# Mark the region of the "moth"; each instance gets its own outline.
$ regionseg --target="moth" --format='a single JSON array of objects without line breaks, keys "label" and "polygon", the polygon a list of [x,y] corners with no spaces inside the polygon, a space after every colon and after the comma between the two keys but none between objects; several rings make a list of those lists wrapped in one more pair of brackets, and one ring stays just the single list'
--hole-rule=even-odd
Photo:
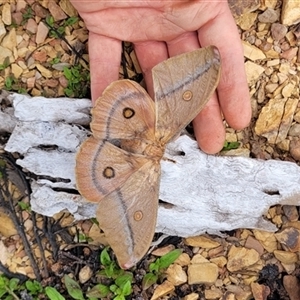
[{"label": "moth", "polygon": [[77,187],[82,196],[89,201],[98,203],[96,214],[100,227],[103,231],[118,260],[120,266],[125,269],[132,267],[143,257],[149,248],[155,231],[157,215],[160,177],[160,161],[163,157],[166,144],[179,135],[183,128],[187,126],[203,108],[212,95],[218,83],[220,74],[220,56],[216,47],[212,46],[173,57],[155,66],[152,70],[154,93],[154,101],[138,83],[128,80],[115,81],[107,87],[92,109],[91,136],[82,144],[76,158],[76,177]]}]

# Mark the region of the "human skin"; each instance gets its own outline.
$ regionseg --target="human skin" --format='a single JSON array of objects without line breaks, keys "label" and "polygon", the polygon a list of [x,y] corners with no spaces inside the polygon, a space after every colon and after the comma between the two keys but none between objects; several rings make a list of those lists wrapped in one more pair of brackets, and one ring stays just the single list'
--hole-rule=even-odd
[{"label": "human skin", "polygon": [[170,57],[186,52],[211,45],[215,45],[220,51],[222,66],[220,81],[216,92],[205,107],[193,121],[195,135],[200,148],[206,153],[213,154],[221,150],[225,140],[225,131],[223,121],[223,116],[231,128],[242,129],[249,124],[251,116],[250,99],[244,65],[243,50],[237,29],[226,0],[164,0],[156,1],[136,0],[130,1],[104,0],[71,0],[72,4],[76,8],[83,19],[89,31],[89,48],[92,100],[96,100],[110,83],[118,79],[122,47],[120,42],[125,41],[132,42],[143,73],[149,94],[153,97],[153,88],[151,70],[157,64]]}]

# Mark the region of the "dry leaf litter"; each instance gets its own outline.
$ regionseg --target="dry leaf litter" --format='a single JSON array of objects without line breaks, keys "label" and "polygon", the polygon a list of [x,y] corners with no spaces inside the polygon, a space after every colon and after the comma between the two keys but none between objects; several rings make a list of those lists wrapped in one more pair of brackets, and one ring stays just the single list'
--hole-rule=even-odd
[{"label": "dry leaf litter", "polygon": [[[283,299],[300,300],[300,232],[299,207],[293,206],[271,207],[265,217],[277,225],[278,231],[274,233],[248,229],[241,229],[224,233],[223,237],[206,235],[184,239],[169,238],[148,257],[140,263],[135,271],[134,292],[130,299],[182,299],[186,300],[207,299],[246,300]],[[299,103],[300,43],[300,10],[298,1],[260,0],[253,1],[229,0],[230,5],[239,29],[244,49],[245,64],[251,97],[253,116],[251,126],[242,132],[227,128],[226,141],[240,143],[239,149],[226,151],[225,155],[243,155],[263,159],[280,159],[300,163],[300,107]],[[80,65],[81,70],[88,70],[87,40],[89,33],[68,0],[42,1],[29,0],[25,1],[1,1],[0,8],[0,87],[35,95],[57,97],[65,95],[69,83],[62,69]],[[1,197],[0,224],[0,263],[12,272],[20,273],[32,278],[37,278],[47,285],[60,285],[62,290],[61,276],[71,273],[84,286],[95,284],[97,280],[99,245],[106,242],[97,225],[88,220],[74,223],[71,215],[61,214],[52,220],[25,210],[20,210],[17,201],[29,203],[28,188],[18,178],[23,178],[11,160],[2,155],[7,167],[11,170],[7,186],[10,196]],[[164,278],[146,291],[141,290],[141,279],[152,260],[176,248],[183,248],[183,253],[166,271]],[[142,77],[132,45],[124,43],[120,76],[140,81]],[[14,204],[16,218],[21,220],[36,267],[33,266],[22,238],[7,206],[8,201]],[[79,18],[71,25],[66,21],[74,17]],[[0,141],[5,141],[5,132]],[[2,191],[4,184],[2,179],[1,184]]]}]

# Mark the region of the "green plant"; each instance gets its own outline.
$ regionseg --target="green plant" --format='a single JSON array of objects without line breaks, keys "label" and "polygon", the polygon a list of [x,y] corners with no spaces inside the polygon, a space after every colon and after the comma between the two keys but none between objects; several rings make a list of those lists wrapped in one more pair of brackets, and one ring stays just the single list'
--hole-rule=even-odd
[{"label": "green plant", "polygon": [[9,57],[6,57],[3,62],[3,64],[0,64],[0,71],[1,71],[7,68],[10,64]]},{"label": "green plant", "polygon": [[238,142],[228,142],[226,140],[222,149],[222,151],[227,151],[233,149],[237,149],[239,147],[240,143]]},{"label": "green plant", "polygon": [[31,210],[30,204],[23,201],[20,201],[19,200],[18,205],[21,209],[21,210],[30,212]]},{"label": "green plant", "polygon": [[[15,278],[9,279],[2,275],[0,275],[0,298],[3,299],[19,299],[15,292],[17,290],[19,283],[19,279]],[[2,296],[6,296],[5,298]]]},{"label": "green plant", "polygon": [[74,24],[78,21],[78,17],[71,17],[57,24],[52,16],[48,15],[45,20],[46,21],[46,25],[50,28],[49,33],[50,37],[59,38],[63,36],[65,31],[65,28]]},{"label": "green plant", "polygon": [[150,272],[145,275],[142,282],[143,289],[145,290],[147,289],[155,283],[157,282],[161,274],[179,257],[182,252],[180,249],[175,249],[155,260],[154,262],[150,264],[149,269]]},{"label": "green plant", "polygon": [[25,11],[22,15],[23,19],[21,23],[21,25],[24,25],[29,19],[33,17],[33,11],[31,7],[29,6],[27,6]]},{"label": "green plant", "polygon": [[66,96],[71,97],[84,97],[86,96],[89,85],[90,76],[88,70],[83,69],[83,67],[79,64],[80,65],[73,66],[70,68],[64,67],[63,71],[65,76],[68,81],[68,86],[64,90]]}]

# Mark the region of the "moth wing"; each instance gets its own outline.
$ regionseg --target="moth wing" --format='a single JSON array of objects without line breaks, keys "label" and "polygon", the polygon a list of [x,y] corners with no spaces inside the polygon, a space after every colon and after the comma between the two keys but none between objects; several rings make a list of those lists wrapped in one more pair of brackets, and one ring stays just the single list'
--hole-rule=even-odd
[{"label": "moth wing", "polygon": [[129,268],[138,262],[146,253],[150,246],[155,231],[157,215],[158,203],[159,180],[160,174],[160,164],[150,161],[132,175],[125,183],[115,191],[104,198],[99,204],[96,215],[99,222],[100,227],[104,232],[108,242],[114,251],[118,260],[120,266],[125,269]]},{"label": "moth wing", "polygon": [[127,179],[149,161],[148,159],[142,156],[130,153],[123,150],[106,141],[96,139],[93,137],[89,137],[81,146],[76,158],[76,166],[75,170],[77,187],[81,195],[89,201],[94,202],[102,201],[105,196],[115,190],[121,187]]},{"label": "moth wing", "polygon": [[166,143],[176,136],[191,122],[207,103],[217,86],[220,74],[220,56],[216,47],[213,46],[205,48],[199,49],[192,52],[182,54],[167,60],[154,67],[152,72],[156,110],[156,130],[155,135],[157,140],[161,140]]},{"label": "moth wing", "polygon": [[94,136],[99,139],[109,140],[114,139],[133,139],[135,138],[153,140],[154,138],[155,119],[154,102],[143,88],[136,82],[129,80],[120,80],[112,83],[106,88],[101,97],[97,99],[95,107],[92,110],[92,117],[91,128]]}]

